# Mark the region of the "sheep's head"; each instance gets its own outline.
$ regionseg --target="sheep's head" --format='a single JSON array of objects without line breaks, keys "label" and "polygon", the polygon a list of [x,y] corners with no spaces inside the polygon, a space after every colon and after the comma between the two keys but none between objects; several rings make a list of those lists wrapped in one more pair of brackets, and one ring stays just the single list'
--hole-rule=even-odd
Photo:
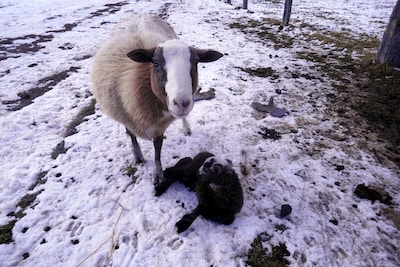
[{"label": "sheep's head", "polygon": [[168,40],[157,47],[152,49],[136,49],[128,53],[128,57],[134,61],[153,64],[151,79],[152,87],[154,94],[164,102],[165,102],[170,112],[174,117],[179,118],[185,117],[193,109],[193,95],[197,92],[198,80],[197,63],[202,62],[212,62],[217,60],[223,56],[220,52],[210,49],[204,50],[191,47],[179,40]]},{"label": "sheep's head", "polygon": [[211,157],[209,157],[204,163],[202,167],[200,168],[199,172],[200,176],[204,175],[205,174],[219,175],[223,173],[229,174],[235,172],[232,168],[232,162],[228,159],[222,159],[215,156]]}]

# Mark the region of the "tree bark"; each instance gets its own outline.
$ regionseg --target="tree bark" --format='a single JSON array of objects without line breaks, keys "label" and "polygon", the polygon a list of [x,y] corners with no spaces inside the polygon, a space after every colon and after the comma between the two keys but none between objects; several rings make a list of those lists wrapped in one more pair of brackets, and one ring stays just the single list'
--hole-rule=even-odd
[{"label": "tree bark", "polygon": [[388,24],[379,47],[377,55],[377,59],[380,63],[396,67],[400,67],[400,0],[398,0],[393,10]]},{"label": "tree bark", "polygon": [[243,9],[247,9],[248,7],[248,0],[243,0]]},{"label": "tree bark", "polygon": [[283,26],[287,26],[289,23],[291,12],[292,4],[292,0],[285,0],[284,12],[283,19]]}]

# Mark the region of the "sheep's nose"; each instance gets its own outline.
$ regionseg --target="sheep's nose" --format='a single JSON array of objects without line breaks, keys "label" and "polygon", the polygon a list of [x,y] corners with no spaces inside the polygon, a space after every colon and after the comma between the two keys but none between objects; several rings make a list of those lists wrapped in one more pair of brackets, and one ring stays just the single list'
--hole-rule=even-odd
[{"label": "sheep's nose", "polygon": [[173,100],[170,103],[169,107],[168,107],[170,112],[176,117],[181,117],[185,116],[192,110],[193,106],[193,101],[191,97],[178,97]]},{"label": "sheep's nose", "polygon": [[183,100],[181,106],[184,108],[186,108],[190,105],[191,101],[189,100]]},{"label": "sheep's nose", "polygon": [[190,106],[191,102],[191,100],[190,99],[186,99],[184,100],[180,100],[182,101],[175,100],[173,101],[174,105],[175,105],[180,108],[184,109]]}]

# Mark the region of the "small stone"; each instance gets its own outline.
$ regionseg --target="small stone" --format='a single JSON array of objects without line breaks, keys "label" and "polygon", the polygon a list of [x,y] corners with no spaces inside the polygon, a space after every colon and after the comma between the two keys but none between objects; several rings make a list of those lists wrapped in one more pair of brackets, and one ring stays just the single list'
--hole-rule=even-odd
[{"label": "small stone", "polygon": [[338,225],[338,221],[336,219],[332,219],[330,220],[329,221],[329,222],[335,225]]},{"label": "small stone", "polygon": [[280,215],[281,217],[285,217],[289,215],[290,213],[291,215],[292,207],[288,204],[283,204],[281,207]]},{"label": "small stone", "polygon": [[337,171],[341,171],[345,169],[345,166],[341,165],[336,165],[336,169]]}]

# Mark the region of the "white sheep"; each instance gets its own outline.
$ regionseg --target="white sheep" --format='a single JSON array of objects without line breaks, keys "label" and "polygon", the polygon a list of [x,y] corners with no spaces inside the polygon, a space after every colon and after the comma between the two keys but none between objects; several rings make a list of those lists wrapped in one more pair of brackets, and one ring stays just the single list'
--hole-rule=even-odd
[{"label": "white sheep", "polygon": [[110,39],[106,41],[95,55],[92,62],[91,77],[95,97],[102,111],[125,126],[131,138],[136,162],[141,163],[145,161],[135,136],[147,139],[153,139],[155,151],[155,161],[153,183],[157,184],[163,180],[163,175],[160,157],[165,129],[177,118],[184,119],[184,127],[188,125],[185,118],[193,108],[193,95],[198,91],[198,81],[197,62],[212,62],[223,56],[220,52],[209,49],[197,49],[186,44],[179,39],[170,25],[157,16],[147,15],[135,15],[120,23],[114,30]]}]

